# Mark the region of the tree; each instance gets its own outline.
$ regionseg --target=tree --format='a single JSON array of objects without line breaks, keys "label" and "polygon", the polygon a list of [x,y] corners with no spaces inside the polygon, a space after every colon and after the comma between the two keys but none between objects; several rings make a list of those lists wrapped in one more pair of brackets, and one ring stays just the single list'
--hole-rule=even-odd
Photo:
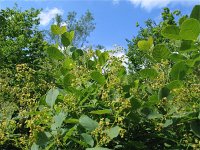
[{"label": "tree", "polygon": [[7,8],[0,11],[0,19],[2,23],[0,25],[0,41],[1,65],[0,67],[6,66],[11,65],[9,66],[14,66],[17,64],[27,63],[29,65],[36,68],[39,64],[40,60],[44,58],[45,56],[44,51],[46,43],[44,39],[42,31],[38,31],[39,20],[38,15],[41,11],[33,8],[29,10],[21,11],[16,5],[13,9]]},{"label": "tree", "polygon": [[[177,10],[171,12],[169,8],[164,8],[162,14],[162,20],[160,23],[156,24],[156,22],[150,19],[148,19],[145,23],[145,27],[140,27],[138,23],[137,24],[136,26],[141,28],[140,29],[137,35],[138,36],[133,37],[133,39],[129,40],[127,40],[128,44],[128,51],[127,55],[129,59],[129,71],[133,73],[149,66],[150,64],[151,66],[151,61],[149,61],[150,58],[146,55],[145,55],[144,51],[139,50],[137,45],[138,41],[142,40],[146,40],[150,37],[151,37],[155,40],[153,42],[154,44],[161,43],[166,43],[170,40],[164,38],[161,34],[161,31],[164,26],[169,25],[174,25],[179,24],[175,21],[175,17],[178,16],[179,17],[181,16],[181,12]],[[186,16],[182,16],[182,21],[186,18],[188,17]],[[171,43],[168,43],[168,44],[172,49],[173,51],[173,46],[170,46]]]},{"label": "tree", "polygon": [[[62,16],[57,14],[55,18],[54,19],[54,24],[58,25],[59,26],[65,26],[67,27],[67,31],[75,31],[75,35],[73,41],[73,45],[79,47],[83,47],[84,44],[88,42],[87,39],[90,35],[91,33],[95,28],[94,18],[91,12],[89,10],[87,11],[86,11],[84,15],[82,15],[78,20],[77,17],[77,13],[73,11],[68,13],[66,19],[63,19]],[[54,35],[50,32],[48,32],[49,34],[49,39],[51,42],[55,42],[61,44],[61,42],[58,35]]]}]

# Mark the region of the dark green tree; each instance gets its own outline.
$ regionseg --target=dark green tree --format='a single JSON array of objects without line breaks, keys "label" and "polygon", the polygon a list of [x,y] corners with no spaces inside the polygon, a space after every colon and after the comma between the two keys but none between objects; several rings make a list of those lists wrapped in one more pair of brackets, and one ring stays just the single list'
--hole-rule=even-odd
[{"label": "dark green tree", "polygon": [[17,64],[27,63],[29,65],[33,67],[38,67],[39,63],[40,65],[40,60],[44,58],[45,56],[44,51],[46,43],[44,40],[43,32],[38,30],[39,20],[38,15],[41,11],[33,8],[32,8],[28,10],[22,11],[16,5],[13,9],[8,8],[0,10],[0,19],[2,23],[0,25],[0,47],[1,59],[0,63],[1,63],[0,67],[10,66],[14,66]]}]

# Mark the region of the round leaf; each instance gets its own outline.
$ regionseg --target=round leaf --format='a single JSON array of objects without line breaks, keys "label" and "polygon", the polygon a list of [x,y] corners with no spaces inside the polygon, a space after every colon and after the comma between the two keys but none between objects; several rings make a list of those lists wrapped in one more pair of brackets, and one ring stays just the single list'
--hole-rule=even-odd
[{"label": "round leaf", "polygon": [[102,85],[105,84],[106,80],[104,76],[99,72],[98,71],[94,71],[90,74],[91,76],[91,78],[97,82],[97,83]]},{"label": "round leaf", "polygon": [[75,65],[73,60],[69,58],[66,58],[63,64],[63,68],[69,70],[73,69]]},{"label": "round leaf", "polygon": [[180,88],[184,85],[183,84],[180,80],[175,80],[166,85],[166,87],[170,90]]},{"label": "round leaf", "polygon": [[67,73],[69,74],[66,74],[63,80],[64,87],[67,88],[71,85],[72,81],[75,77],[74,75]]},{"label": "round leaf", "polygon": [[153,50],[152,54],[153,58],[159,62],[162,60],[160,59],[167,59],[170,53],[171,52],[167,49],[166,45],[162,44],[158,44],[160,45],[156,45]]},{"label": "round leaf", "polygon": [[180,30],[177,26],[173,25],[168,25],[170,26],[167,26],[163,29],[161,33],[162,33],[163,36],[167,38],[176,40],[180,39],[180,38],[179,34]]},{"label": "round leaf", "polygon": [[191,18],[186,20],[182,23],[180,33],[180,35],[182,39],[187,40],[196,40],[200,32],[200,22],[198,20]]},{"label": "round leaf", "polygon": [[118,136],[120,132],[121,128],[118,126],[114,126],[116,127],[110,128],[110,129],[105,131],[106,134],[107,132],[107,134],[110,138],[111,139],[112,139]]},{"label": "round leaf", "polygon": [[185,76],[188,70],[188,68],[187,64],[183,61],[176,63],[172,68],[170,74],[170,75],[173,81],[174,80],[183,80],[183,79]]},{"label": "round leaf", "polygon": [[51,32],[56,35],[60,34],[59,26],[55,25],[52,25],[51,28]]},{"label": "round leaf", "polygon": [[149,78],[153,79],[157,77],[158,76],[158,72],[154,69],[144,69],[139,72],[139,73],[142,78]]},{"label": "round leaf", "polygon": [[142,40],[138,42],[138,48],[141,50],[149,50],[153,44],[153,38],[151,37],[146,41],[147,40]]},{"label": "round leaf", "polygon": [[61,60],[65,58],[64,54],[58,49],[56,47],[50,46],[47,50],[47,52],[49,56],[50,57],[57,60]]},{"label": "round leaf", "polygon": [[71,43],[72,45],[72,41],[74,37],[74,31],[70,31],[72,32],[66,32],[62,34],[61,39],[62,44],[66,47],[68,47]]},{"label": "round leaf", "polygon": [[170,92],[170,90],[166,87],[162,87],[164,88],[160,88],[158,94],[158,98],[159,100],[163,99],[163,98],[168,96]]},{"label": "round leaf", "polygon": [[51,32],[56,35],[62,34],[66,32],[67,31],[66,26],[64,26],[60,27],[56,25],[52,25],[51,28]]},{"label": "round leaf", "polygon": [[98,126],[98,123],[90,118],[86,115],[82,115],[79,119],[80,126],[81,124],[86,130],[91,131],[95,130]]}]

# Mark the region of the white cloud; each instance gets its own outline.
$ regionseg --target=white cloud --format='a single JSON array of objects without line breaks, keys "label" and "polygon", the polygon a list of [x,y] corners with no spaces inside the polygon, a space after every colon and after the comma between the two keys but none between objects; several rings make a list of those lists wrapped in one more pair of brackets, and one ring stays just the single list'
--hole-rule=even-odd
[{"label": "white cloud", "polygon": [[[150,11],[154,8],[160,8],[165,7],[170,4],[173,3],[184,5],[194,4],[199,2],[199,0],[126,0],[128,1],[133,4],[133,5],[138,6],[145,9],[145,10]],[[113,3],[117,1],[118,2],[123,0],[113,0]]]},{"label": "white cloud", "polygon": [[47,9],[49,8],[46,9],[39,14],[40,22],[40,24],[44,26],[48,25],[53,18],[55,18],[56,14],[63,15],[64,11],[63,13],[63,10],[57,8]]},{"label": "white cloud", "polygon": [[173,1],[175,0],[127,0],[129,1],[133,4],[137,6],[141,6],[140,7],[145,9],[149,11],[154,8],[159,8],[167,6],[167,5]]}]

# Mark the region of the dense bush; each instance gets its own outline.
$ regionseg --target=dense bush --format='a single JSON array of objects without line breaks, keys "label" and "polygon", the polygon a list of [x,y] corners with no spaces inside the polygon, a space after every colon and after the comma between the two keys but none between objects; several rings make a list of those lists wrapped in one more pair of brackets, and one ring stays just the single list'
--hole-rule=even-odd
[{"label": "dense bush", "polygon": [[[52,83],[45,78],[43,69],[36,71],[25,64],[18,64],[14,70],[5,69],[1,69],[0,109],[0,149],[29,149],[33,150],[44,149],[80,149],[95,150],[118,149],[196,149],[200,148],[200,100],[200,84],[200,43],[199,39],[200,29],[200,17],[199,19],[200,6],[195,6],[190,17],[186,18],[178,25],[173,24],[171,25],[167,24],[163,25],[161,34],[165,40],[174,43],[169,46],[166,42],[160,43],[155,42],[151,36],[146,40],[140,40],[137,44],[139,50],[148,58],[151,63],[148,67],[135,72],[133,76],[128,73],[123,65],[123,58],[114,57],[110,52],[95,51],[91,50],[84,51],[71,45],[74,35],[73,31],[67,32],[65,27],[54,25],[51,27],[52,33],[60,37],[64,51],[60,51],[57,45],[48,46],[46,50],[47,55],[52,59],[53,64],[53,68],[49,68],[54,79]],[[173,50],[170,48],[173,44]]]}]

